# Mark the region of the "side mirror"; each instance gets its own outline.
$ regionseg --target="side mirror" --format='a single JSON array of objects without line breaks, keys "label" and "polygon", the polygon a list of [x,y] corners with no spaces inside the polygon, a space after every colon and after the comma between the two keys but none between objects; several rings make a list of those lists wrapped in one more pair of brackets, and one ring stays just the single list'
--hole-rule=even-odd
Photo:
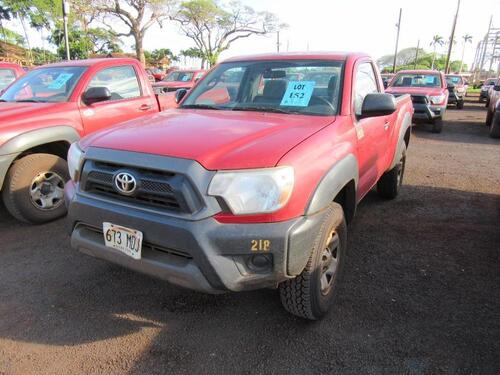
[{"label": "side mirror", "polygon": [[186,89],[178,89],[175,94],[175,100],[177,104],[179,104],[185,96],[187,94],[188,90]]},{"label": "side mirror", "polygon": [[111,94],[108,88],[106,87],[92,87],[87,90],[83,95],[83,100],[85,104],[90,105],[99,102],[106,101],[111,99]]},{"label": "side mirror", "polygon": [[361,114],[360,118],[363,118],[390,115],[396,111],[396,101],[394,96],[390,94],[380,93],[371,93],[367,94],[363,101]]}]

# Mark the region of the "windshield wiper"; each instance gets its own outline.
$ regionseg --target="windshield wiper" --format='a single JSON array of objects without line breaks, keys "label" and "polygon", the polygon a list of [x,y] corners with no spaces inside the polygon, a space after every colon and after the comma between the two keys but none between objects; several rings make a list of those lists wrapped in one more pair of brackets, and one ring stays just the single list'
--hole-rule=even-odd
[{"label": "windshield wiper", "polygon": [[219,110],[222,108],[213,105],[205,104],[190,104],[186,105],[183,105],[179,108],[190,109],[206,109],[215,110]]},{"label": "windshield wiper", "polygon": [[233,107],[232,110],[235,111],[246,111],[267,112],[276,113],[289,114],[298,114],[301,112],[293,111],[288,111],[283,109],[271,107],[253,106],[241,106],[239,107]]},{"label": "windshield wiper", "polygon": [[38,103],[42,103],[47,102],[42,100],[28,99],[20,99],[22,100],[17,100],[14,102],[27,102]]}]

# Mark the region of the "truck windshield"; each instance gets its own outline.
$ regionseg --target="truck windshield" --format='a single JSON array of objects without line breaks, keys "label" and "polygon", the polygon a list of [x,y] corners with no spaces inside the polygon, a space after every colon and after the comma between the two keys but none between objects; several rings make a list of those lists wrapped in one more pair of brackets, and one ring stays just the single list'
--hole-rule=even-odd
[{"label": "truck windshield", "polygon": [[0,98],[2,101],[13,102],[67,102],[74,88],[80,77],[86,68],[73,66],[71,67],[50,67],[34,70],[28,73],[13,84],[4,92]]},{"label": "truck windshield", "polygon": [[340,87],[344,62],[328,60],[270,60],[268,61],[255,61],[222,63],[212,71],[195,87],[182,104],[181,108],[215,109],[219,110],[273,112],[278,113],[330,116],[337,114],[341,92]]},{"label": "truck windshield", "polygon": [[392,81],[391,86],[396,87],[441,87],[441,80],[439,75],[435,74],[423,74],[403,73],[399,73]]},{"label": "truck windshield", "polygon": [[176,72],[172,72],[165,77],[164,80],[166,82],[187,82],[192,80],[194,73],[195,72],[188,72],[174,71]]},{"label": "truck windshield", "polygon": [[462,80],[463,79],[459,76],[448,76],[447,75],[446,80],[448,84],[458,85],[463,83]]},{"label": "truck windshield", "polygon": [[14,70],[10,69],[0,69],[0,90],[4,89],[6,87],[16,79],[16,76]]}]

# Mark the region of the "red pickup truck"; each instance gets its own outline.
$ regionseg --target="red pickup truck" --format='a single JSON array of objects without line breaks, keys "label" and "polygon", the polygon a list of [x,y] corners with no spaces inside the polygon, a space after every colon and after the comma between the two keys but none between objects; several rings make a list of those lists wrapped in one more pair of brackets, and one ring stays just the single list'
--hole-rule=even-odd
[{"label": "red pickup truck", "polygon": [[68,155],[71,181],[66,184],[65,192],[72,246],[83,252],[163,279],[180,286],[211,293],[269,288],[279,288],[283,305],[291,313],[309,319],[318,319],[326,313],[334,298],[346,257],[347,225],[352,222],[357,204],[374,186],[383,198],[396,198],[402,182],[413,111],[410,96],[395,97],[385,93],[375,62],[365,54],[337,53],[295,53],[233,58],[217,65],[191,91],[177,90],[179,108],[91,135],[72,145]]},{"label": "red pickup truck", "polygon": [[20,65],[14,63],[0,62],[0,92],[3,90],[14,81],[18,78],[25,73],[25,72]]},{"label": "red pickup truck", "polygon": [[162,80],[153,84],[153,88],[156,94],[158,94],[170,92],[174,92],[182,88],[186,89],[190,89],[194,86],[196,82],[202,78],[206,71],[204,70],[179,70],[171,72]]},{"label": "red pickup truck", "polygon": [[118,123],[159,112],[162,108],[147,79],[147,75],[139,62],[133,59],[90,59],[47,65],[32,70],[5,89],[0,98],[0,188],[6,208],[17,219],[38,224],[64,215],[66,210],[63,200],[63,187],[69,176],[67,172],[66,157],[70,145],[82,136]]},{"label": "red pickup truck", "polygon": [[406,70],[398,72],[389,84],[385,92],[390,93],[396,96],[410,94],[414,108],[414,120],[421,120],[431,122],[432,126],[432,132],[437,133],[441,133],[442,129],[442,120],[448,105],[449,89],[453,88],[448,86],[444,73],[438,71],[424,70]]}]

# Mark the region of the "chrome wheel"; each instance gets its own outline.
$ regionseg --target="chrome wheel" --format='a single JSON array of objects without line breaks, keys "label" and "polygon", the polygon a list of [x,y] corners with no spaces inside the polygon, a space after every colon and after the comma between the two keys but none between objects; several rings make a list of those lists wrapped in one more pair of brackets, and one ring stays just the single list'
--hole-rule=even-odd
[{"label": "chrome wheel", "polygon": [[30,195],[31,201],[38,209],[45,210],[50,210],[58,208],[64,202],[64,181],[62,177],[56,173],[52,172],[41,172],[32,181],[30,188]]},{"label": "chrome wheel", "polygon": [[339,252],[340,240],[338,234],[334,231],[332,231],[329,236],[324,249],[321,255],[320,265],[321,269],[321,275],[320,280],[321,288],[321,292],[323,295],[327,295],[332,287],[336,276],[339,262]]}]

